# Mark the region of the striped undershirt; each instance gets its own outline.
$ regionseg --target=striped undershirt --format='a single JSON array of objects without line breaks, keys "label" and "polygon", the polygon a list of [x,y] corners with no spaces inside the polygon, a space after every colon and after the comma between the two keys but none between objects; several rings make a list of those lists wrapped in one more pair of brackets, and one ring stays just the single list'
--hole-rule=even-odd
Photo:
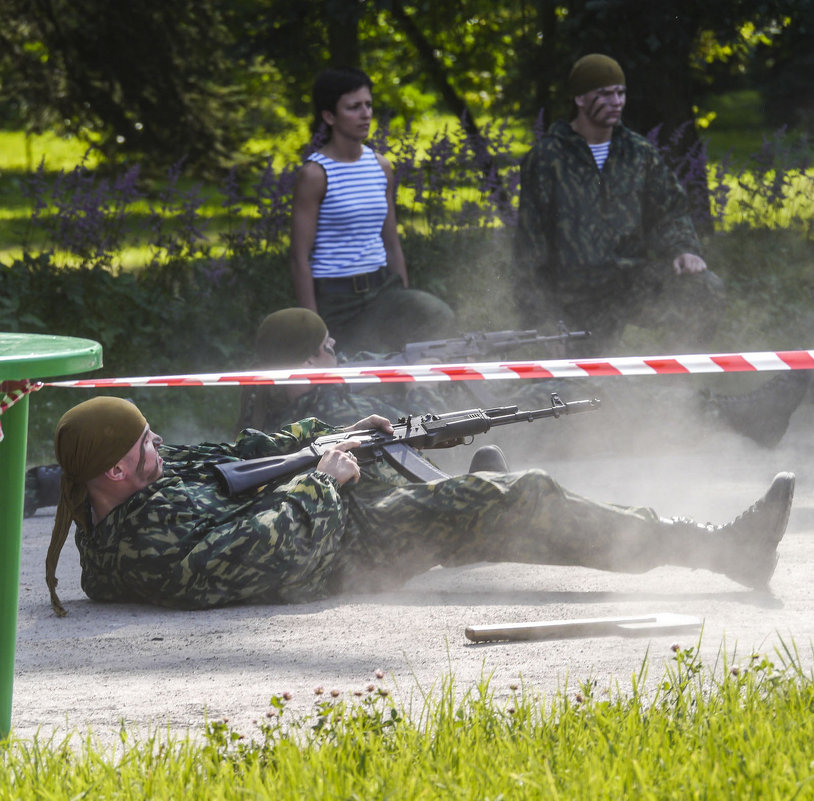
[{"label": "striped undershirt", "polygon": [[340,162],[316,152],[307,158],[321,165],[326,172],[327,188],[319,210],[316,235],[310,258],[312,275],[316,278],[348,276],[374,271],[385,265],[387,260],[381,232],[388,208],[386,194],[387,178],[373,151],[364,145],[361,158],[354,162]]},{"label": "striped undershirt", "polygon": [[599,171],[601,171],[609,153],[610,141],[600,144],[590,144],[588,145],[593,155]]}]

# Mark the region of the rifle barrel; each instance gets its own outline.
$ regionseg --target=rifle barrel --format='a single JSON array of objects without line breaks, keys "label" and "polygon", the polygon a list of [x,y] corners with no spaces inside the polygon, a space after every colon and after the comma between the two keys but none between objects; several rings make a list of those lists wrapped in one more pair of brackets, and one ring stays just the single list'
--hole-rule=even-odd
[{"label": "rifle barrel", "polygon": [[503,425],[526,421],[531,422],[537,419],[552,417],[556,418],[564,414],[566,415],[589,411],[599,408],[601,404],[600,400],[596,398],[571,402],[562,402],[558,396],[552,396],[552,406],[543,409],[518,411],[490,418],[492,425]]}]

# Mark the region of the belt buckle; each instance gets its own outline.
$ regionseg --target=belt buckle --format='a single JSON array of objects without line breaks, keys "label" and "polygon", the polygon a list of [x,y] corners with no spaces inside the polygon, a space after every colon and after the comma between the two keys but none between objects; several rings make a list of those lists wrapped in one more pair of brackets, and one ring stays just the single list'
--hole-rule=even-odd
[{"label": "belt buckle", "polygon": [[352,276],[352,283],[354,294],[363,294],[369,292],[371,288],[369,278],[369,272]]}]

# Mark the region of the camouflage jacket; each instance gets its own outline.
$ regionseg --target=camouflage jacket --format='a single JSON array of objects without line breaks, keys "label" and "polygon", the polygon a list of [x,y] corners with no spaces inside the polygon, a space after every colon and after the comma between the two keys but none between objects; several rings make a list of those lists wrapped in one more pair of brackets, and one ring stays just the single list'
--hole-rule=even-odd
[{"label": "camouflage jacket", "polygon": [[675,175],[667,166],[653,145],[620,124],[614,130],[607,159],[600,173],[585,139],[562,120],[554,123],[523,160],[516,253],[519,264],[532,276],[542,277],[549,286],[575,288],[591,286],[613,280],[614,271],[634,268],[645,260],[668,261],[685,252],[700,254],[700,245],[691,220],[686,196]]},{"label": "camouflage jacket", "polygon": [[[77,527],[76,538],[82,569],[82,589],[94,600],[146,602],[178,608],[203,608],[241,602],[293,602],[327,596],[335,560],[345,536],[350,488],[341,491],[334,477],[316,470],[238,497],[226,497],[215,478],[211,462],[279,454],[297,450],[314,437],[335,430],[316,419],[291,424],[273,437],[247,430],[235,445],[204,444],[192,447],[163,446],[164,475],[119,505],[89,531]],[[366,496],[405,482],[390,467],[374,465],[365,470],[364,488],[355,493],[361,508]],[[358,509],[356,529],[364,525],[364,509]]]}]

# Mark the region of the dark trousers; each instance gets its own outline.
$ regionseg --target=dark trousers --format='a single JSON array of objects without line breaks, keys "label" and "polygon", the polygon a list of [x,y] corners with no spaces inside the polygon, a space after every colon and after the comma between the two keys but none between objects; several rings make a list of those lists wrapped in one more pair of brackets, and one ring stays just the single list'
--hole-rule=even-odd
[{"label": "dark trousers", "polygon": [[318,311],[336,340],[338,349],[348,354],[366,350],[387,351],[399,351],[405,343],[449,337],[455,334],[455,317],[451,308],[441,299],[425,291],[404,288],[399,277],[391,274],[379,285],[364,291],[326,291],[316,284]]},{"label": "dark trousers", "polygon": [[725,285],[714,272],[708,270],[700,273],[675,275],[667,266],[649,263],[636,270],[621,272],[606,281],[577,287],[540,284],[535,314],[537,327],[549,329],[561,319],[570,330],[590,330],[592,335],[588,340],[569,343],[569,355],[580,357],[615,355],[626,324],[657,331],[659,344],[677,353],[704,351],[710,343],[724,310],[726,300]]}]

